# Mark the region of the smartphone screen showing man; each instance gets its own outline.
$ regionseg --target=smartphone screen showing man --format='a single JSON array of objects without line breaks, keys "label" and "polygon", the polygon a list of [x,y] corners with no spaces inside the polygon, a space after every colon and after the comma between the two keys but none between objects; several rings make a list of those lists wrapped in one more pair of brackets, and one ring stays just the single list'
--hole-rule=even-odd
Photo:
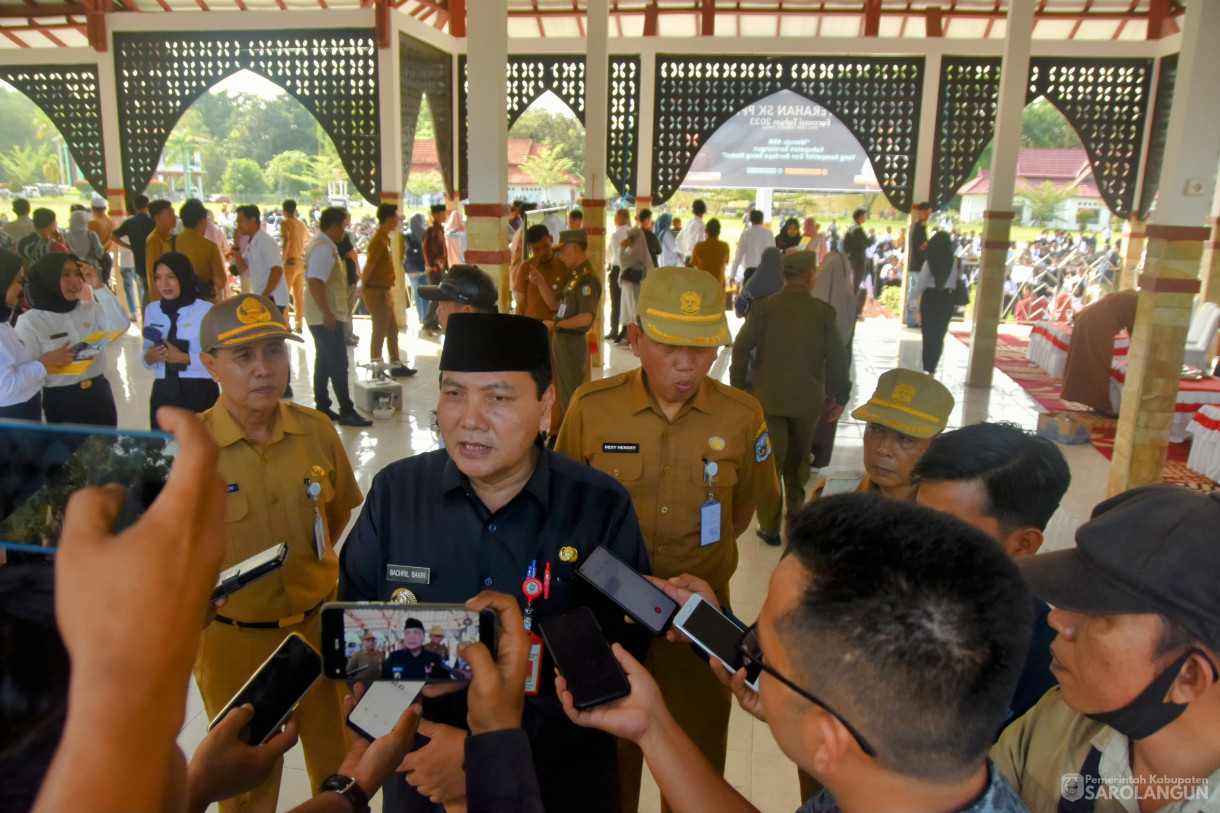
[{"label": "smartphone screen showing man", "polygon": [[144,512],[165,486],[177,447],[173,437],[164,433],[121,430],[99,427],[40,425],[14,421],[0,421],[0,458],[6,462],[0,475],[0,547],[51,554],[58,545],[68,499],[84,487],[116,484],[125,488],[125,502],[113,527],[116,533],[132,525]]},{"label": "smartphone screen showing man", "polygon": [[426,605],[329,603],[323,607],[321,622],[326,675],[331,678],[363,683],[378,680],[409,681],[446,681],[470,679],[470,666],[458,656],[459,643],[480,641],[480,613],[465,610],[462,605]]}]

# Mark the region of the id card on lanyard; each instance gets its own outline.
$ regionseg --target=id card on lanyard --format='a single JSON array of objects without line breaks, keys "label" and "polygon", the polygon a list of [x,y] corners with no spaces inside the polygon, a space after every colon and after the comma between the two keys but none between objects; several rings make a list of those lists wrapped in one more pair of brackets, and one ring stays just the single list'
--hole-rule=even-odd
[{"label": "id card on lanyard", "polygon": [[306,479],[306,493],[313,507],[313,520],[312,525],[316,557],[318,561],[322,561],[326,555],[327,543],[324,523],[320,512],[319,497],[321,493],[321,485],[317,482]]},{"label": "id card on lanyard", "polygon": [[536,575],[536,559],[531,565],[522,586],[522,591],[526,598],[527,604],[524,614],[524,626],[530,637],[528,664],[524,692],[526,696],[537,696],[544,646],[543,639],[532,629],[533,619],[533,601],[539,598],[549,599],[551,576],[550,562],[546,562],[544,578],[539,580]]},{"label": "id card on lanyard", "polygon": [[700,546],[706,546],[719,542],[721,537],[721,503],[715,499],[711,486],[712,478],[718,473],[718,464],[714,461],[705,460],[703,462],[703,474],[704,482],[708,487],[708,499],[700,508]]}]

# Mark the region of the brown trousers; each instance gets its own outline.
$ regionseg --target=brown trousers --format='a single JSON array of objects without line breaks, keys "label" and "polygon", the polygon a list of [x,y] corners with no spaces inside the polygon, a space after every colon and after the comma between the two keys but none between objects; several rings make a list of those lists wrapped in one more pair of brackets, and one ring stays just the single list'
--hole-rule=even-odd
[{"label": "brown trousers", "polygon": [[300,329],[303,321],[305,309],[305,295],[306,283],[303,262],[301,258],[289,258],[285,263],[284,270],[285,278],[292,296],[292,309],[296,327]]},{"label": "brown trousers", "polygon": [[378,362],[381,358],[383,340],[387,347],[390,361],[397,364],[400,360],[398,341],[399,328],[394,311],[392,292],[389,288],[378,288],[366,286],[363,290],[363,299],[371,317],[372,325],[372,337],[370,351],[372,360]]}]

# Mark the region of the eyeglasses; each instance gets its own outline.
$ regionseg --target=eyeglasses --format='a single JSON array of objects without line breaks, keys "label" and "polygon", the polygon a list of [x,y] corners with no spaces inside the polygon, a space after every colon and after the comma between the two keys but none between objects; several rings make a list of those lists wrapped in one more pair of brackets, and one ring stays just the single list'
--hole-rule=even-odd
[{"label": "eyeglasses", "polygon": [[838,713],[823,701],[785,677],[765,662],[758,635],[756,622],[745,631],[737,645],[737,651],[742,655],[746,662],[753,663],[805,699],[823,709],[838,720],[848,731],[856,741],[864,753],[873,757],[877,756],[876,751],[860,733]]}]

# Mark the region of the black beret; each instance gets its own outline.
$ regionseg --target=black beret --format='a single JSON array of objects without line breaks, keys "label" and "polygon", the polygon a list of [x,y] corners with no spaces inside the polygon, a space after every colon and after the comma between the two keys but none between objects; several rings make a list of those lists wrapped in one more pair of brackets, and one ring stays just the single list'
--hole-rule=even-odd
[{"label": "black beret", "polygon": [[433,204],[431,207],[431,212],[436,213],[445,212],[446,208],[445,204]]},{"label": "black beret", "polygon": [[529,227],[525,236],[528,243],[532,244],[552,235],[546,225],[542,224],[536,224]]},{"label": "black beret", "polygon": [[441,371],[470,372],[545,372],[549,378],[551,367],[548,333],[542,322],[529,317],[510,314],[456,313],[449,316],[439,367]]},{"label": "black beret", "polygon": [[409,617],[404,624],[404,631],[413,628],[423,631],[424,627],[422,623],[419,619],[413,617]]}]

